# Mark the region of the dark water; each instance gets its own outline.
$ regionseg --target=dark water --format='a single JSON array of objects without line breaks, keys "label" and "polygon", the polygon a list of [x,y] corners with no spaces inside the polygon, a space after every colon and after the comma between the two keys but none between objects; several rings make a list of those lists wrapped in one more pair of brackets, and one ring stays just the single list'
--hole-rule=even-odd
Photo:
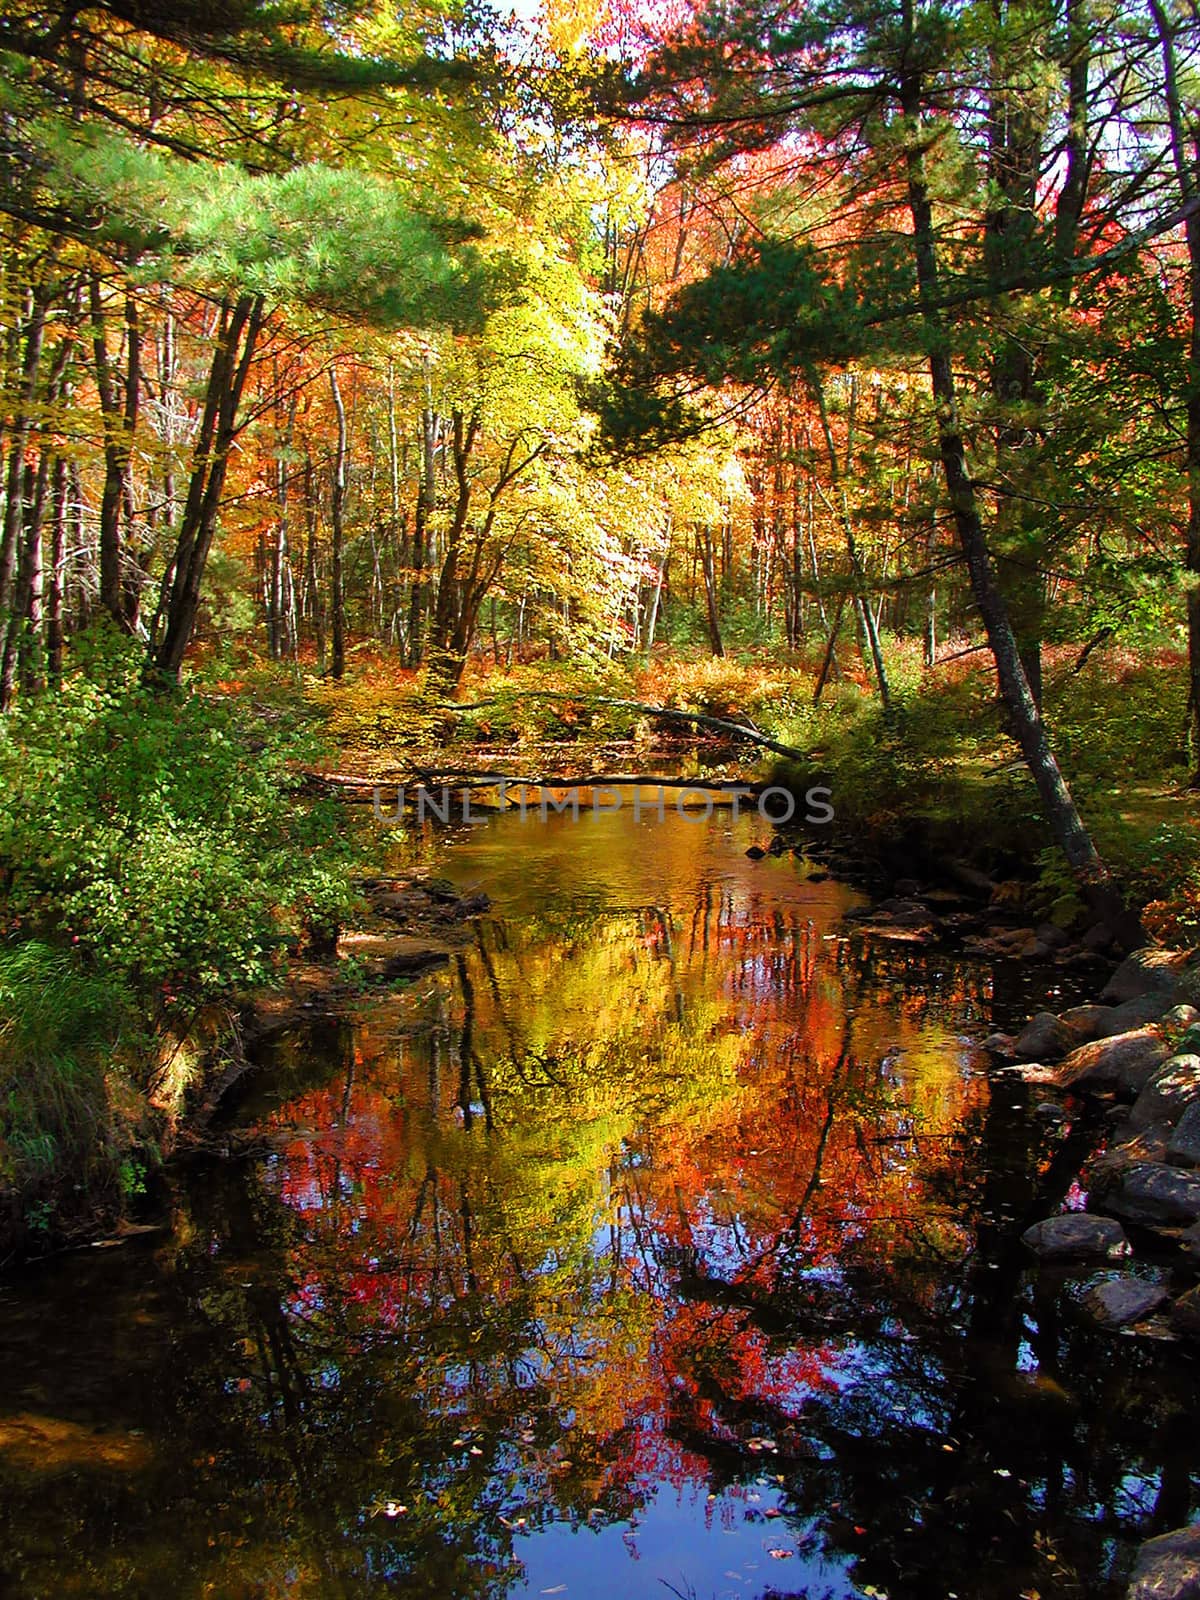
[{"label": "dark water", "polygon": [[1196,1371],[1179,1345],[1096,1334],[1073,1310],[1081,1283],[1032,1279],[1016,1242],[1021,1225],[1065,1204],[1090,1133],[1047,1116],[1040,1094],[995,1077],[969,1041],[1027,999],[982,965],[846,935],[839,918],[855,894],[790,860],[747,861],[752,824],[634,821],[627,815],[572,822],[493,821],[442,843],[437,869],[491,894],[496,906],[449,969],[280,1041],[237,1120],[262,1129],[265,1158],[195,1164],[180,1177],[173,1233],[32,1270],[0,1288],[0,1579],[15,1596],[639,1597],[1116,1597],[1136,1540],[1186,1519],[1194,1500]]}]

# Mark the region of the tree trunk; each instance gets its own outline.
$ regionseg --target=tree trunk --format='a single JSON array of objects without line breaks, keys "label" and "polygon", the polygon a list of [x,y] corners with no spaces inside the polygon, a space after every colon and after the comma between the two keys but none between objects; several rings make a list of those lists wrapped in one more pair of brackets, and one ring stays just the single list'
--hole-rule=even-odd
[{"label": "tree trunk", "polygon": [[336,368],[330,367],[330,381],[337,422],[336,449],[334,464],[331,500],[331,641],[330,672],[335,681],[343,678],[345,663],[345,614],[343,568],[344,516],[347,488],[347,429],[345,409],[337,379]]},{"label": "tree trunk", "polygon": [[306,511],[305,592],[316,647],[318,667],[322,674],[325,670],[326,650],[325,617],[317,551],[317,533],[320,509],[315,484],[315,475],[311,454],[306,452],[303,477]]},{"label": "tree trunk", "polygon": [[429,584],[427,570],[431,557],[431,523],[436,510],[436,487],[435,470],[438,435],[438,418],[433,408],[428,373],[426,368],[426,404],[421,413],[420,472],[413,538],[413,578],[410,599],[407,664],[414,668],[420,665],[424,651],[425,618],[428,605]]},{"label": "tree trunk", "polygon": [[699,548],[705,592],[706,614],[711,653],[715,657],[723,657],[725,653],[721,636],[717,597],[711,529],[706,525],[699,531]]},{"label": "tree trunk", "polygon": [[901,105],[910,124],[906,166],[918,290],[924,307],[924,325],[932,390],[937,412],[939,455],[975,602],[982,618],[1013,732],[1035,782],[1051,832],[1072,870],[1083,897],[1128,948],[1145,941],[1139,918],[1126,907],[1082,820],[1056,761],[1045,725],[1025,674],[1004,598],[996,582],[962,436],[948,334],[943,318],[934,308],[940,291],[933,214],[924,170],[920,83],[909,73],[901,83]]},{"label": "tree trunk", "polygon": [[69,481],[67,460],[61,457],[56,461],[52,493],[51,532],[51,553],[47,587],[46,630],[47,659],[50,678],[53,683],[58,683],[62,677],[64,643],[63,604],[66,557],[67,494]]},{"label": "tree trunk", "polygon": [[131,500],[129,489],[133,436],[137,422],[140,381],[140,333],[135,304],[130,296],[125,297],[126,365],[122,394],[118,394],[118,380],[108,348],[106,323],[99,273],[92,273],[89,284],[93,356],[103,435],[104,475],[99,516],[100,604],[121,627],[128,630],[129,603],[122,577],[121,517]]},{"label": "tree trunk", "polygon": [[286,423],[279,436],[276,469],[278,515],[275,539],[273,543],[269,599],[268,634],[271,657],[277,660],[293,653],[294,641],[290,636],[289,627],[287,568],[289,557],[288,530],[290,458],[297,403],[295,393],[290,398]]},{"label": "tree trunk", "polygon": [[[1193,785],[1200,785],[1200,211],[1191,210],[1186,218],[1185,235],[1187,248],[1190,328],[1185,384],[1186,431],[1185,464],[1188,486],[1188,518],[1185,548],[1185,566],[1189,580],[1186,603],[1189,647],[1189,718],[1191,753],[1196,769]],[[1200,196],[1200,114],[1186,106],[1180,90],[1174,32],[1159,0],[1150,0],[1163,59],[1165,96],[1167,104],[1172,158],[1180,197],[1185,204]]]},{"label": "tree trunk", "polygon": [[167,621],[163,639],[148,669],[149,677],[177,682],[197,618],[204,572],[215,531],[228,462],[237,431],[237,414],[264,316],[263,299],[244,294],[231,306],[227,301],[221,308],[201,422],[193,452],[191,476],[172,563],[175,569],[167,607]]},{"label": "tree trunk", "polygon": [[35,396],[42,349],[48,299],[39,292],[30,293],[26,311],[25,343],[18,390],[10,432],[10,444],[5,483],[5,501],[3,530],[0,536],[0,623],[7,614],[11,603],[23,525],[25,453],[31,426],[30,408]]}]

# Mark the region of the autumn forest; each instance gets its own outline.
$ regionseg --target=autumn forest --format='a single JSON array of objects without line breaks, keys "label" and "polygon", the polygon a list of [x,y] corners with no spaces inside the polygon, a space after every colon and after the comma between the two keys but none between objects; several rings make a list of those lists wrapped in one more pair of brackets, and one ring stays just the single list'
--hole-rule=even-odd
[{"label": "autumn forest", "polygon": [[[1181,954],[1200,941],[1200,27],[1193,0],[549,0],[336,1],[0,0],[0,1267],[18,1287],[0,1322],[21,1400],[0,1403],[0,1472],[15,1593],[158,1594],[193,1573],[197,1594],[738,1595],[1119,1597],[1140,1539],[1182,1523],[1200,1498],[1181,1438],[1195,1397],[1175,1312],[1085,1399],[1068,1368],[1108,1374],[1109,1358],[1022,1255],[1021,1231],[1116,1181],[1106,1140],[1146,1075],[1072,1099],[1071,1049],[1129,1033],[1146,1062],[1200,1061]],[[114,1336],[54,1409],[44,1355],[88,1305]],[[729,809],[731,789],[829,797],[830,820]],[[421,782],[479,811],[415,819],[396,787]],[[625,805],[652,785],[696,799],[655,824]],[[166,1466],[141,1379],[193,1453]],[[204,1502],[185,1537],[139,1524],[138,1494],[173,1523]],[[537,823],[506,811],[502,780],[543,797]],[[48,1518],[76,1519],[72,1589]],[[607,1551],[592,1573],[564,1529]],[[1167,1160],[1147,1119],[1138,1159]]]}]

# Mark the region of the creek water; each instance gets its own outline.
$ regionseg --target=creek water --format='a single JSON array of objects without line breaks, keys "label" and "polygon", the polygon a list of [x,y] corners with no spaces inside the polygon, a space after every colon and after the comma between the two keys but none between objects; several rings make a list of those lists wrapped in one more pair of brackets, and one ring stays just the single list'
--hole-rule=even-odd
[{"label": "creek water", "polygon": [[792,857],[747,860],[755,822],[625,812],[573,820],[500,817],[444,832],[433,847],[434,870],[494,902],[446,967],[277,1038],[232,1116],[260,1140],[257,1155],[188,1163],[176,1174],[170,1232],[28,1268],[0,1286],[0,1581],[13,1596],[328,1597],[768,1597],[1016,1600],[1020,1596],[1117,1597],[1136,1541],[1185,1520],[1195,1500],[1197,1371],[1183,1346],[1097,1332],[1076,1309],[1086,1279],[1032,1274],[1018,1240],[1022,1225],[1081,1199],[1072,1182],[1095,1134],[1007,1075],[993,1073],[973,1041],[1055,995],[1055,981],[857,933],[841,920],[857,894]]}]

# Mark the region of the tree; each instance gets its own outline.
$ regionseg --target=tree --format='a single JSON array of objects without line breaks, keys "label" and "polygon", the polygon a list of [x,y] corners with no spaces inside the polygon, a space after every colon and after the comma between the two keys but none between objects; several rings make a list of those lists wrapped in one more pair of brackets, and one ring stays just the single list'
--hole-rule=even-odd
[{"label": "tree", "polygon": [[[628,436],[657,426],[659,439],[698,424],[685,399],[687,385],[735,382],[764,389],[818,363],[832,368],[915,339],[926,365],[937,454],[960,549],[1012,728],[1036,784],[1049,826],[1089,902],[1129,943],[1139,938],[1063,780],[1038,703],[1032,647],[1025,654],[996,563],[1005,523],[973,460],[955,361],[985,362],[1004,405],[1031,398],[1032,371],[1018,372],[1018,347],[1010,332],[992,327],[991,348],[979,342],[992,317],[1018,294],[1051,299],[1063,285],[1105,273],[1180,218],[1158,212],[1138,235],[1113,234],[1114,205],[1126,202],[1140,175],[1108,176],[1103,194],[1077,161],[1081,114],[1103,124],[1111,109],[1099,96],[1081,106],[1080,62],[1112,39],[1078,38],[1081,19],[1072,12],[1057,79],[1049,83],[1053,117],[1035,117],[1035,96],[1019,74],[1018,15],[1000,14],[992,28],[937,4],[854,7],[831,3],[781,15],[742,4],[715,21],[703,15],[631,83],[632,115],[664,127],[692,163],[726,163],[749,151],[782,146],[832,197],[824,207],[842,229],[836,253],[811,215],[803,239],[760,237],[702,282],[679,290],[667,312],[646,314],[638,346],[626,354],[621,377],[644,388],[666,377],[672,386],[656,407],[642,400],[640,420],[627,397],[614,421]],[[1044,126],[1066,153],[1066,188],[1054,216],[1029,215],[1031,173],[1042,170]],[[1012,445],[1001,418],[999,450]]]}]

